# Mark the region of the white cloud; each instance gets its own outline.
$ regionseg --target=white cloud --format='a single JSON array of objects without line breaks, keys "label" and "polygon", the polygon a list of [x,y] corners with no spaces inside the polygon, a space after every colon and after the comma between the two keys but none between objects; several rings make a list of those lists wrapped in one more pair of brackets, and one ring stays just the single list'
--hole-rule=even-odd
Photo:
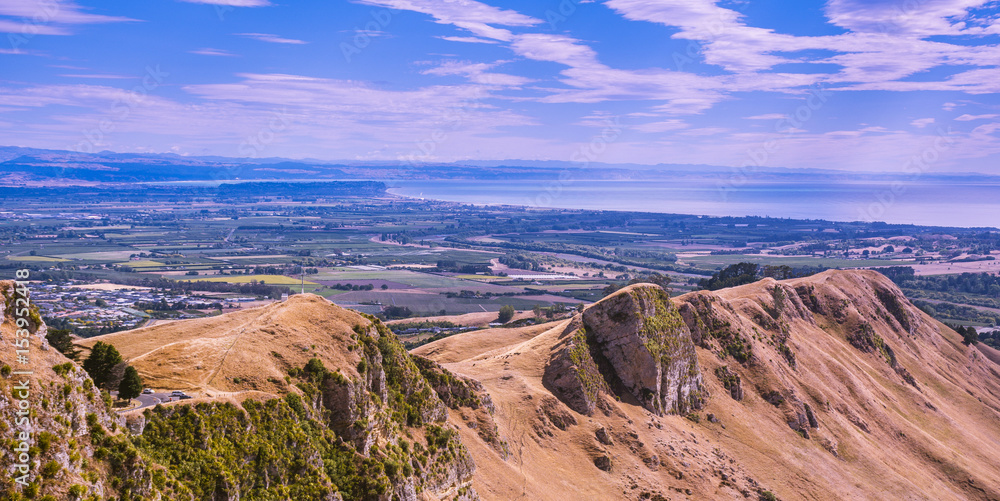
[{"label": "white cloud", "polygon": [[538,99],[543,102],[561,103],[566,102],[591,103],[612,100],[650,100],[667,101],[664,105],[651,109],[669,114],[682,114],[699,113],[725,97],[718,90],[722,87],[716,79],[683,72],[663,70],[622,70],[609,67],[599,62],[595,50],[577,40],[563,35],[537,34],[524,34],[516,37],[511,45],[512,50],[520,56],[539,61],[553,62],[569,67],[561,72],[561,82],[571,89],[546,88],[550,95]]},{"label": "white cloud", "polygon": [[910,122],[910,126],[911,125],[918,128],[923,128],[935,122],[935,118],[923,118],[919,119],[916,119]]},{"label": "white cloud", "polygon": [[529,78],[513,75],[489,71],[503,62],[489,63],[475,63],[452,61],[446,61],[440,65],[423,71],[422,74],[443,76],[452,75],[459,75],[467,77],[471,82],[490,86],[513,87],[519,87],[531,82]]},{"label": "white cloud", "polygon": [[437,38],[444,40],[457,42],[470,43],[496,44],[498,41],[493,40],[475,37],[449,36],[438,36]]},{"label": "white cloud", "polygon": [[212,56],[234,57],[237,55],[222,49],[206,48],[203,48],[194,50],[188,52],[199,55]]},{"label": "white cloud", "polygon": [[969,10],[982,7],[991,0],[923,0],[906,2],[894,1],[848,0],[829,0],[826,6],[826,14],[833,24],[855,32],[882,33],[899,36],[922,37],[936,35],[979,35],[997,33],[995,26],[978,24],[969,14]]},{"label": "white cloud", "polygon": [[[924,39],[934,35],[979,35],[996,32],[1000,24],[988,17],[975,18],[969,11],[984,4],[989,0],[923,0],[916,2],[853,0],[829,0],[825,11],[832,22],[850,31],[844,34],[821,36],[795,36],[746,25],[740,12],[721,7],[713,0],[664,1],[660,0],[608,0],[606,4],[627,19],[652,22],[678,29],[673,38],[692,40],[706,63],[719,66],[740,77],[727,80],[729,91],[739,91],[755,85],[760,90],[785,92],[798,86],[819,82],[845,84],[840,89],[904,91],[927,90],[948,90],[975,93],[996,93],[999,87],[996,63],[1000,58],[1000,47],[993,45],[958,45]],[[843,67],[838,74],[785,73],[759,73],[780,63],[832,63]],[[942,65],[979,66],[941,81],[898,81]],[[831,56],[794,57],[794,53],[809,50],[833,51]],[[758,81],[761,76],[768,78],[767,82]],[[682,50],[677,56],[686,58]]]},{"label": "white cloud", "polygon": [[787,114],[775,113],[769,113],[771,114],[754,115],[756,116],[745,117],[743,118],[750,120],[778,120],[787,118]]},{"label": "white cloud", "polygon": [[263,33],[238,33],[235,35],[241,36],[268,43],[287,44],[294,44],[296,45],[307,44],[308,42],[300,40],[280,37],[276,35]]},{"label": "white cloud", "polygon": [[20,35],[25,36],[29,33],[31,36],[38,35],[68,35],[71,33],[68,29],[58,26],[42,24],[37,24],[29,22],[22,22],[0,19],[0,33],[6,33],[14,35]]},{"label": "white cloud", "polygon": [[391,9],[412,11],[430,15],[440,24],[449,24],[470,32],[478,37],[503,41],[510,41],[513,35],[509,30],[495,27],[490,25],[514,27],[526,27],[541,24],[540,20],[519,13],[513,10],[505,10],[472,0],[452,0],[448,1],[432,0],[357,0],[358,3],[383,7]]},{"label": "white cloud", "polygon": [[968,114],[964,114],[956,118],[953,120],[960,121],[968,121],[997,118],[1000,115],[994,114],[972,115]]},{"label": "white cloud", "polygon": [[[72,1],[64,0],[0,0],[0,15],[14,17],[24,18],[25,23],[17,23],[20,27],[26,23],[34,29],[45,30],[57,25],[95,24],[117,22],[136,21],[125,17],[100,15],[84,12],[82,7]],[[25,33],[20,30],[16,31],[4,31],[10,33]],[[41,31],[36,34],[55,34]]]},{"label": "white cloud", "polygon": [[986,136],[991,135],[995,132],[1000,131],[1000,123],[989,123],[976,127],[972,132],[972,136]]},{"label": "white cloud", "polygon": [[190,3],[195,3],[231,7],[260,7],[269,6],[272,4],[267,0],[181,0],[179,1]]},{"label": "white cloud", "polygon": [[[360,151],[379,150],[386,159],[414,153],[421,142],[431,141],[437,146],[428,159],[503,158],[510,150],[511,141],[524,146],[548,144],[548,140],[532,137],[511,138],[510,128],[538,125],[534,118],[488,104],[491,86],[472,84],[427,87],[413,90],[389,90],[357,82],[278,74],[245,74],[236,83],[191,85],[182,88],[201,99],[186,103],[158,95],[156,89],[137,99],[126,89],[94,85],[44,85],[21,88],[0,87],[0,108],[36,109],[55,106],[58,111],[43,122],[13,123],[10,128],[0,127],[0,135],[16,136],[39,147],[70,148],[83,138],[81,131],[95,129],[102,120],[111,120],[114,129],[103,134],[98,148],[133,152],[137,144],[182,144],[193,152],[210,151],[215,154],[242,156],[239,145],[262,130],[275,136],[266,154],[295,157],[350,158]],[[123,114],[121,103],[136,103]]]}]

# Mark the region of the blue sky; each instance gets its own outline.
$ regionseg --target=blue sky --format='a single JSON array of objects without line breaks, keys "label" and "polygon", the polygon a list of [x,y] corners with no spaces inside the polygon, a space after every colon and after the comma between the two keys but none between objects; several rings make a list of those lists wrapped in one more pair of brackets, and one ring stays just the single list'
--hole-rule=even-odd
[{"label": "blue sky", "polygon": [[498,1],[448,0],[151,0],[115,3],[86,0],[0,0],[0,144],[83,151],[174,152],[178,154],[364,160],[458,161],[472,159],[574,160],[584,153],[590,161],[645,164],[674,163],[905,172],[1000,172],[1000,2],[985,0],[541,0]]}]

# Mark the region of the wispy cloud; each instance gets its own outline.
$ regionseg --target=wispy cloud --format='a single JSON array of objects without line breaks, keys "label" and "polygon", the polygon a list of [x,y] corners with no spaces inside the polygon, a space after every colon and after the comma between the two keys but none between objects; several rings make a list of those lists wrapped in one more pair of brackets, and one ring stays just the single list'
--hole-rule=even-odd
[{"label": "wispy cloud", "polygon": [[71,31],[63,27],[54,25],[38,24],[28,24],[24,22],[20,22],[4,19],[0,19],[0,33],[7,33],[13,35],[30,32],[39,35],[70,35]]},{"label": "wispy cloud", "polygon": [[970,121],[988,119],[992,119],[996,118],[1000,115],[994,114],[973,115],[969,114],[964,114],[954,119],[957,121]]},{"label": "wispy cloud", "polygon": [[787,114],[777,113],[771,113],[767,114],[764,114],[746,117],[743,118],[750,120],[778,120],[782,119],[787,118]]},{"label": "wispy cloud", "polygon": [[[84,8],[69,0],[0,0],[0,15],[23,18],[33,26],[42,29],[50,28],[54,25],[66,25],[91,24],[136,21],[126,17],[100,15],[84,12]],[[42,33],[37,34],[65,34],[63,33]],[[17,24],[23,27],[23,22]],[[15,31],[6,31],[10,33],[15,33]],[[19,29],[16,33],[22,33]]]},{"label": "wispy cloud", "polygon": [[112,74],[61,74],[60,77],[68,78],[81,79],[122,79],[135,78],[127,76]]},{"label": "wispy cloud", "polygon": [[195,3],[233,7],[263,7],[273,5],[267,0],[179,0],[188,3]]},{"label": "wispy cloud", "polygon": [[438,36],[437,38],[449,41],[468,43],[497,44],[497,41],[493,40],[475,37],[461,36]]},{"label": "wispy cloud", "polygon": [[222,49],[206,48],[202,48],[194,50],[188,52],[195,54],[209,56],[234,57],[237,55]]},{"label": "wispy cloud", "polygon": [[920,119],[916,119],[910,122],[910,126],[911,125],[917,128],[923,128],[936,122],[934,118],[922,118]]},{"label": "wispy cloud", "polygon": [[520,87],[534,80],[525,77],[488,71],[504,62],[486,63],[475,63],[455,61],[446,61],[438,66],[422,71],[422,74],[443,76],[456,75],[464,76],[474,83],[493,86],[510,87]]},{"label": "wispy cloud", "polygon": [[287,44],[292,44],[296,45],[307,44],[308,42],[296,39],[284,38],[273,34],[259,33],[237,33],[236,35],[245,37],[268,43]]},{"label": "wispy cloud", "polygon": [[449,1],[431,0],[357,0],[362,4],[378,6],[394,9],[414,11],[432,16],[438,24],[449,24],[472,33],[478,37],[502,41],[510,41],[513,37],[513,33],[507,29],[497,28],[491,25],[514,27],[528,27],[542,24],[541,20],[525,15],[513,10],[505,10],[472,0]]}]

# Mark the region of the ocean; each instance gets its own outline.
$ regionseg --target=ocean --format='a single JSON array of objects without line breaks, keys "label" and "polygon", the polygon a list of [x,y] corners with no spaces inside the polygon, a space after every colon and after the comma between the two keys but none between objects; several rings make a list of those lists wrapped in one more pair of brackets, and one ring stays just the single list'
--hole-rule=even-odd
[{"label": "ocean", "polygon": [[936,179],[904,181],[841,181],[805,182],[747,181],[741,184],[720,182],[714,179],[695,180],[685,179],[668,181],[602,180],[512,180],[481,180],[388,181],[389,192],[401,196],[487,205],[519,205],[531,207],[653,212],[718,216],[762,216],[798,219],[821,219],[833,221],[883,221],[887,223],[958,227],[1000,227],[1000,184],[947,181]]}]

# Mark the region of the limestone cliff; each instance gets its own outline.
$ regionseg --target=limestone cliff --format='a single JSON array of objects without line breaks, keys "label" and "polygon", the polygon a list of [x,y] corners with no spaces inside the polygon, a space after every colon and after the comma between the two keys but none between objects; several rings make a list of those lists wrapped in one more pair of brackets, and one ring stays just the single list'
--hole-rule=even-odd
[{"label": "limestone cliff", "polygon": [[420,347],[414,353],[439,361],[452,373],[480,381],[495,405],[497,431],[508,446],[502,452],[472,431],[458,414],[451,415],[478,466],[473,485],[484,499],[602,499],[629,500],[670,499],[897,499],[1000,500],[1000,367],[975,348],[962,345],[962,337],[915,308],[889,279],[873,271],[833,271],[781,282],[768,279],[736,288],[689,293],[669,300],[656,286],[638,285],[617,292],[569,319],[522,331],[495,329],[461,334]]},{"label": "limestone cliff", "polygon": [[570,324],[566,331],[566,347],[552,362],[548,372],[548,381],[562,400],[579,412],[589,415],[594,409],[601,393],[627,394],[655,414],[683,414],[700,407],[705,395],[697,356],[690,332],[666,292],[660,287],[649,284],[637,284],[625,288],[589,307]]}]

